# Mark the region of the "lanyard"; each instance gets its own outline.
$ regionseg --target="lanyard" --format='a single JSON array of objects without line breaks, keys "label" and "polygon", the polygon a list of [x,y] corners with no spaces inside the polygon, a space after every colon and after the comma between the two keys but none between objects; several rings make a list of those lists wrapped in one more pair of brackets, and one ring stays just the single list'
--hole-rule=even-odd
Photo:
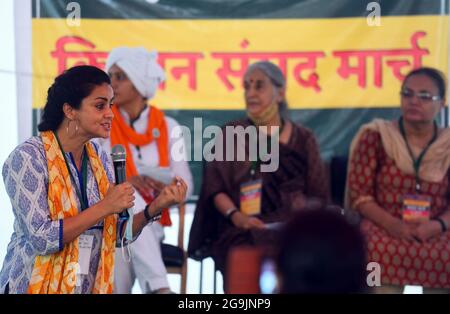
[{"label": "lanyard", "polygon": [[426,146],[419,155],[417,159],[415,159],[411,149],[408,142],[405,131],[402,117],[400,117],[399,121],[399,125],[401,133],[405,141],[408,151],[413,162],[413,166],[415,174],[416,186],[416,192],[420,192],[421,187],[420,182],[419,173],[420,165],[425,155],[432,143],[436,140],[437,136],[437,125],[435,121],[434,122],[434,127],[433,136]]},{"label": "lanyard", "polygon": [[[76,192],[80,200],[81,205],[82,209],[83,210],[89,207],[86,188],[87,190],[87,162],[88,158],[86,152],[86,150],[83,150],[81,171],[78,171],[75,161],[73,157],[72,153],[70,153],[71,161],[75,168],[77,172],[78,179],[81,192],[80,191],[76,185]],[[74,181],[75,179],[70,171],[70,175]]]},{"label": "lanyard", "polygon": [[[71,162],[73,163],[77,172],[78,180],[80,188],[75,183],[75,190],[81,205],[81,211],[89,207],[89,204],[86,191],[87,187],[87,165],[88,157],[85,149],[83,149],[81,171],[78,171],[77,167],[72,154],[70,153]],[[63,149],[55,132],[54,133],[60,148],[66,164],[69,173],[72,180],[76,182],[76,180],[70,169],[69,163],[66,157]]]},{"label": "lanyard", "polygon": [[[257,139],[256,143],[257,147],[257,159],[251,162],[250,174],[253,180],[255,177],[256,171],[261,161],[259,157],[259,144],[260,146],[259,139],[259,130],[258,130],[257,134]],[[283,119],[281,119],[281,126],[279,131],[279,135],[281,135],[285,125],[285,123]],[[271,143],[270,136],[268,136],[269,142],[268,140],[267,146],[268,144],[268,151],[272,151],[271,147]],[[254,125],[254,124],[250,119],[251,124]]]}]

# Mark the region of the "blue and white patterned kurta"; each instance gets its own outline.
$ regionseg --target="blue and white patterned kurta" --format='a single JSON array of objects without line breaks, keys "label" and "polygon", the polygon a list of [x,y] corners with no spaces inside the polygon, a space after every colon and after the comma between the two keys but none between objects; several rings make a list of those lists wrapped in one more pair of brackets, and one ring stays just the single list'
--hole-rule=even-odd
[{"label": "blue and white patterned kurta", "polygon": [[[62,250],[63,220],[50,221],[48,202],[48,170],[44,147],[40,137],[32,137],[17,147],[10,155],[4,164],[2,173],[5,186],[11,202],[15,218],[14,229],[0,275],[0,293],[4,292],[6,286],[9,282],[9,293],[26,293],[33,268],[36,255],[48,255]],[[100,223],[82,234],[94,235],[88,276],[82,275],[74,293],[90,293],[93,287],[100,255],[103,220]],[[88,166],[87,177],[87,195],[90,207],[100,201],[98,186],[91,168]],[[112,165],[109,155],[95,143],[93,143],[105,169],[110,182],[114,182]],[[79,187],[78,173],[73,163],[69,162],[70,170],[76,179],[71,182]],[[124,221],[118,221],[116,246],[120,246],[121,239],[119,235],[124,225]],[[82,207],[75,192],[78,208]],[[70,161],[70,153],[66,153],[66,158]]]}]

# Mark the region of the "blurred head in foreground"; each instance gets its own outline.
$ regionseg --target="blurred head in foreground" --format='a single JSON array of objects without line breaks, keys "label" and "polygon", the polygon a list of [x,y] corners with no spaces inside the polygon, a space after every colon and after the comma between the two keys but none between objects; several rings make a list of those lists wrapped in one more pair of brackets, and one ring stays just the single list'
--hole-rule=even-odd
[{"label": "blurred head in foreground", "polygon": [[279,285],[281,293],[293,294],[298,293],[361,293],[365,291],[366,283],[366,256],[364,240],[357,226],[349,224],[339,212],[334,210],[320,209],[322,210],[306,210],[297,213],[290,222],[286,225],[281,234],[279,250],[276,259],[278,273],[280,281]]}]

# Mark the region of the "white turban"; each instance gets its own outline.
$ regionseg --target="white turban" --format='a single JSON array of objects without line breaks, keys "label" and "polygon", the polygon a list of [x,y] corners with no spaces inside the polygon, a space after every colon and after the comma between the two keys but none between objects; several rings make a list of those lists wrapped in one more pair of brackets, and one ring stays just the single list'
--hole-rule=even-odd
[{"label": "white turban", "polygon": [[154,96],[159,85],[159,84],[165,80],[165,75],[163,70],[157,62],[158,53],[155,51],[148,52],[145,48],[141,47],[132,48],[128,47],[119,47],[111,50],[106,61],[105,70],[108,72],[111,67],[115,64],[123,70],[141,95],[149,100]]}]

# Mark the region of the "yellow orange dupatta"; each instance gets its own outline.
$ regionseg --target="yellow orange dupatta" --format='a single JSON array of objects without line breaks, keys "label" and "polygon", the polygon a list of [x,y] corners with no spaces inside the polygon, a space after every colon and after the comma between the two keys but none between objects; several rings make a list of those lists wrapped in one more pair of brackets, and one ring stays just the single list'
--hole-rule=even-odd
[{"label": "yellow orange dupatta", "polygon": [[[65,245],[62,251],[48,255],[36,257],[27,293],[70,294],[75,293],[76,279],[76,274],[78,267],[78,238]],[[77,203],[69,172],[55,135],[52,131],[46,131],[41,133],[48,164],[49,181],[48,194],[48,201],[51,220],[57,220],[72,217],[78,214]],[[114,273],[114,261],[117,215],[110,215],[104,219],[104,224],[100,260],[92,293],[112,293]],[[109,187],[109,182],[105,171],[99,157],[98,157],[92,144],[88,143],[86,148],[90,163],[99,188],[100,199],[103,199]]]}]

